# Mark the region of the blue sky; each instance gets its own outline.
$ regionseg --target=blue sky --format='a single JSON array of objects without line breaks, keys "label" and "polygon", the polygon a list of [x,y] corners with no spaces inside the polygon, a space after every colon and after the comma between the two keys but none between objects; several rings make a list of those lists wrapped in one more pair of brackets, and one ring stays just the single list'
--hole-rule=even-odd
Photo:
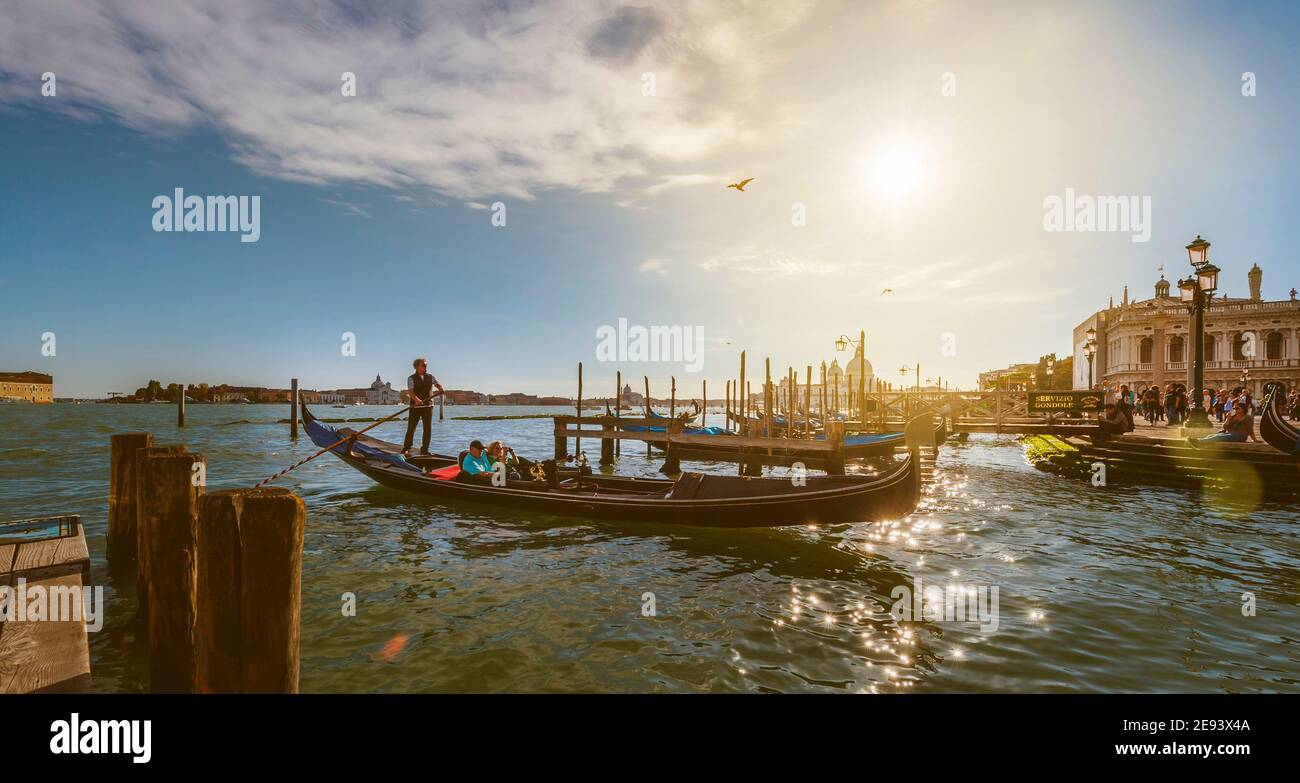
[{"label": "blue sky", "polygon": [[[59,397],[132,390],[149,380],[284,385],[294,375],[310,388],[365,385],[377,372],[398,381],[420,353],[449,388],[573,394],[576,362],[586,362],[588,390],[606,393],[614,373],[692,388],[734,377],[740,348],[780,369],[832,359],[835,336],[867,329],[869,359],[891,381],[902,363],[970,387],[979,371],[1070,349],[1070,328],[1129,284],[1134,296],[1149,297],[1160,264],[1171,279],[1187,268],[1183,246],[1198,232],[1212,241],[1229,295],[1243,296],[1249,264],[1265,268],[1265,297],[1279,299],[1300,279],[1293,247],[1300,75],[1294,4],[751,3],[688,5],[554,2],[492,4],[202,3],[169,6],[12,3],[0,10],[0,369],[53,372]],[[704,371],[689,375],[682,364],[597,365],[595,330],[622,317],[639,324],[702,325],[707,338]],[[180,186],[189,194],[261,196],[261,240],[242,244],[235,234],[153,232],[151,200]],[[1152,240],[1135,244],[1123,233],[1048,233],[1042,229],[1043,199],[1066,191],[1151,197]],[[880,162],[902,149],[915,169],[880,186]],[[484,204],[505,203],[507,226],[493,227]],[[357,97],[340,95],[341,72],[357,74]],[[340,356],[340,336],[357,334],[357,357]],[[57,356],[41,356],[41,333],[56,333]],[[40,95],[42,73],[57,74],[58,95]],[[1256,73],[1257,96],[1240,94],[1244,71]],[[942,333],[958,336],[956,356],[940,353]],[[748,175],[756,179],[743,195],[723,186]],[[807,225],[792,226],[793,203],[805,205]],[[954,74],[956,95],[941,93],[942,74]],[[643,94],[644,73],[656,75],[656,95]]]}]

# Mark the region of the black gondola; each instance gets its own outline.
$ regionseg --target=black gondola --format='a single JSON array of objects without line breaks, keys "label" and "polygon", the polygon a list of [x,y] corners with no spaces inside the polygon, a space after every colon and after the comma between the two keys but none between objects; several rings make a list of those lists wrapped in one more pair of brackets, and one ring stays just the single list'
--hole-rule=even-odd
[{"label": "black gondola", "polygon": [[322,448],[333,446],[331,453],[381,485],[446,501],[463,500],[564,516],[690,526],[763,527],[810,524],[835,524],[898,519],[914,511],[920,497],[920,476],[918,456],[913,452],[890,464],[888,471],[878,476],[808,476],[799,483],[789,478],[753,478],[684,473],[676,481],[586,474],[564,479],[551,460],[544,463],[546,480],[508,480],[502,487],[457,473],[457,458],[441,455],[424,458],[419,466],[402,458],[397,446],[345,428],[336,429],[316,419],[304,403],[301,408],[304,427],[312,441]]},{"label": "black gondola", "polygon": [[1281,404],[1284,399],[1284,388],[1279,384],[1274,384],[1265,398],[1260,423],[1260,435],[1263,440],[1276,449],[1286,454],[1300,458],[1300,430],[1283,418]]}]

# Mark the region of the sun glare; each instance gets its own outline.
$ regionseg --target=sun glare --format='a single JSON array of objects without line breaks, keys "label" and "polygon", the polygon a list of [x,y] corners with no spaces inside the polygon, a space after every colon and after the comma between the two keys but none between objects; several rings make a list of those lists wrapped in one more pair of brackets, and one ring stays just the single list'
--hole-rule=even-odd
[{"label": "sun glare", "polygon": [[924,172],[924,162],[917,149],[909,143],[900,141],[880,153],[871,164],[871,185],[876,192],[897,199],[915,190],[921,182]]}]

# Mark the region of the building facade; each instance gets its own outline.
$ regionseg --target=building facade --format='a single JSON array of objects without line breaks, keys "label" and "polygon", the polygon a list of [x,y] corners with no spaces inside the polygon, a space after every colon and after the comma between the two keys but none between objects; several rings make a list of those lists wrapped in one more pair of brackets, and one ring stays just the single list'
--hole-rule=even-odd
[{"label": "building facade", "polygon": [[375,380],[366,391],[365,400],[367,404],[376,405],[392,405],[401,403],[403,390],[394,390],[391,383],[383,382],[378,373]]},{"label": "building facade", "polygon": [[[1122,302],[1092,314],[1073,329],[1074,389],[1086,389],[1089,385],[1089,362],[1083,351],[1088,328],[1096,329],[1096,354],[1093,360],[1092,383],[1107,386],[1180,383],[1191,389],[1193,335],[1190,330],[1192,314],[1163,276],[1155,285],[1153,298],[1131,302],[1125,286]],[[1247,274],[1249,297],[1237,298],[1216,293],[1204,315],[1204,375],[1206,387],[1221,388],[1246,385],[1257,397],[1266,382],[1279,381],[1293,389],[1300,381],[1300,304],[1292,287],[1289,299],[1265,300],[1262,295],[1262,270],[1255,264]],[[1220,292],[1227,287],[1225,276],[1220,274]]]},{"label": "building facade", "polygon": [[9,402],[54,403],[53,380],[51,375],[28,371],[26,372],[0,372],[0,401]]},{"label": "building facade", "polygon": [[1023,390],[1032,386],[1037,368],[1037,363],[1010,364],[1007,368],[991,370],[979,374],[979,390]]}]

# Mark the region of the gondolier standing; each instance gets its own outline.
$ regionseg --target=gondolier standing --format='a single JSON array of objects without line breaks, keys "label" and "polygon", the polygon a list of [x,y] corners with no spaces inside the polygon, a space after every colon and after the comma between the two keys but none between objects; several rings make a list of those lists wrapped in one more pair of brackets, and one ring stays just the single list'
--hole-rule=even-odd
[{"label": "gondolier standing", "polygon": [[[408,377],[408,390],[411,408],[408,418],[408,425],[403,446],[403,456],[409,456],[412,447],[414,434],[417,422],[423,422],[421,455],[428,455],[431,435],[432,400],[435,396],[444,395],[444,389],[433,375],[428,373],[426,360],[421,357],[413,361],[414,373]],[[432,391],[436,386],[437,392]]]}]

